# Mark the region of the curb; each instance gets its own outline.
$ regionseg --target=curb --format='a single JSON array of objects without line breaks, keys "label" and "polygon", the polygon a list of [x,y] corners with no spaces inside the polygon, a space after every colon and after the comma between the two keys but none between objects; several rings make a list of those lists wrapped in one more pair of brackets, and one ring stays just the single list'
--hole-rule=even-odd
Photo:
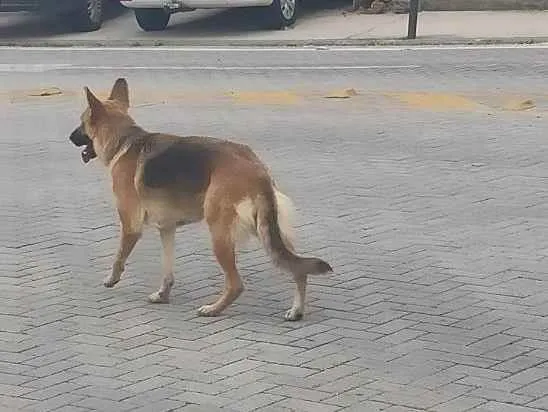
[{"label": "curb", "polygon": [[349,46],[435,46],[454,45],[477,46],[484,45],[520,45],[548,43],[548,36],[537,37],[487,38],[461,38],[419,37],[413,40],[402,38],[370,39],[366,38],[360,39],[331,39],[309,40],[189,40],[180,39],[150,40],[145,39],[141,40],[132,39],[124,40],[34,40],[24,39],[0,40],[0,47],[62,47],[66,48],[75,47],[122,47],[126,48],[133,47],[209,47],[306,47]]},{"label": "curb", "polygon": [[420,0],[420,10],[423,11],[511,11],[542,10],[548,10],[548,0]]}]

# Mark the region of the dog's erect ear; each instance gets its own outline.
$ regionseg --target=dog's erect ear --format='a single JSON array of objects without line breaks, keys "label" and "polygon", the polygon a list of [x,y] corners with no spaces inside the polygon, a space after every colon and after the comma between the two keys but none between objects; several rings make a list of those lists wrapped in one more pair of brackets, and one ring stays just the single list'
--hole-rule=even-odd
[{"label": "dog's erect ear", "polygon": [[105,109],[101,101],[90,91],[88,87],[85,87],[84,90],[85,90],[88,103],[91,113],[91,120],[94,121],[101,117],[105,113]]},{"label": "dog's erect ear", "polygon": [[129,108],[129,97],[128,84],[125,78],[118,78],[115,83],[112,89],[109,99],[114,100],[122,104],[126,109]]}]

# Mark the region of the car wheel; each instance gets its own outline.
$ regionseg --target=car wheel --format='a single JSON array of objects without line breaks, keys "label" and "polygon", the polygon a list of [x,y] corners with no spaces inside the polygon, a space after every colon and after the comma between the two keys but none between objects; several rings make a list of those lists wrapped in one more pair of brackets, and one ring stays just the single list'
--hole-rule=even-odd
[{"label": "car wheel", "polygon": [[68,17],[72,19],[71,22],[72,27],[76,30],[86,32],[98,30],[102,26],[103,20],[103,0],[83,0],[81,5],[78,6],[77,10]]},{"label": "car wheel", "polygon": [[170,19],[170,12],[163,9],[135,9],[135,14],[137,22],[140,28],[146,31],[157,31],[164,30],[167,26]]},{"label": "car wheel", "polygon": [[273,0],[272,4],[270,5],[268,10],[270,23],[269,26],[274,29],[281,29],[285,27],[289,26],[295,23],[297,17],[299,6],[300,0]]}]

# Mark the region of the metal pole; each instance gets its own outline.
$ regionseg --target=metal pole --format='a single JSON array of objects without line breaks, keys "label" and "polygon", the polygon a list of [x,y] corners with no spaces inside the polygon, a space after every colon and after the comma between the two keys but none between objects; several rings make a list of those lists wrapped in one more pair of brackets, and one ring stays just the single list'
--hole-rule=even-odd
[{"label": "metal pole", "polygon": [[409,19],[408,34],[407,38],[410,39],[414,39],[416,38],[417,26],[418,12],[419,6],[419,0],[410,0],[409,3]]}]

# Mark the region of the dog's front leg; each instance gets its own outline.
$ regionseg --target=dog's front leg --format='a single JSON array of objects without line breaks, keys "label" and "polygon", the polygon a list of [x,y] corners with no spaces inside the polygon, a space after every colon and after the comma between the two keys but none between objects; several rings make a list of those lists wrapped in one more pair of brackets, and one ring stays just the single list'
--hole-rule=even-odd
[{"label": "dog's front leg", "polygon": [[173,274],[175,241],[176,226],[172,227],[164,228],[160,228],[160,235],[163,249],[162,270],[162,278],[159,290],[149,295],[149,301],[152,303],[169,303],[169,295],[174,282],[174,278]]},{"label": "dog's front leg", "polygon": [[112,287],[120,281],[121,276],[124,271],[126,261],[140,238],[142,233],[142,223],[140,218],[131,218],[139,213],[132,213],[120,207],[118,209],[121,225],[119,246],[113,266],[111,275],[106,277],[104,280],[104,286],[108,287]]},{"label": "dog's front leg", "polygon": [[104,279],[104,287],[112,287],[120,281],[121,276],[124,271],[127,259],[131,253],[140,237],[141,237],[141,233],[137,233],[127,232],[122,226],[120,237],[120,243],[112,269],[112,273]]}]

